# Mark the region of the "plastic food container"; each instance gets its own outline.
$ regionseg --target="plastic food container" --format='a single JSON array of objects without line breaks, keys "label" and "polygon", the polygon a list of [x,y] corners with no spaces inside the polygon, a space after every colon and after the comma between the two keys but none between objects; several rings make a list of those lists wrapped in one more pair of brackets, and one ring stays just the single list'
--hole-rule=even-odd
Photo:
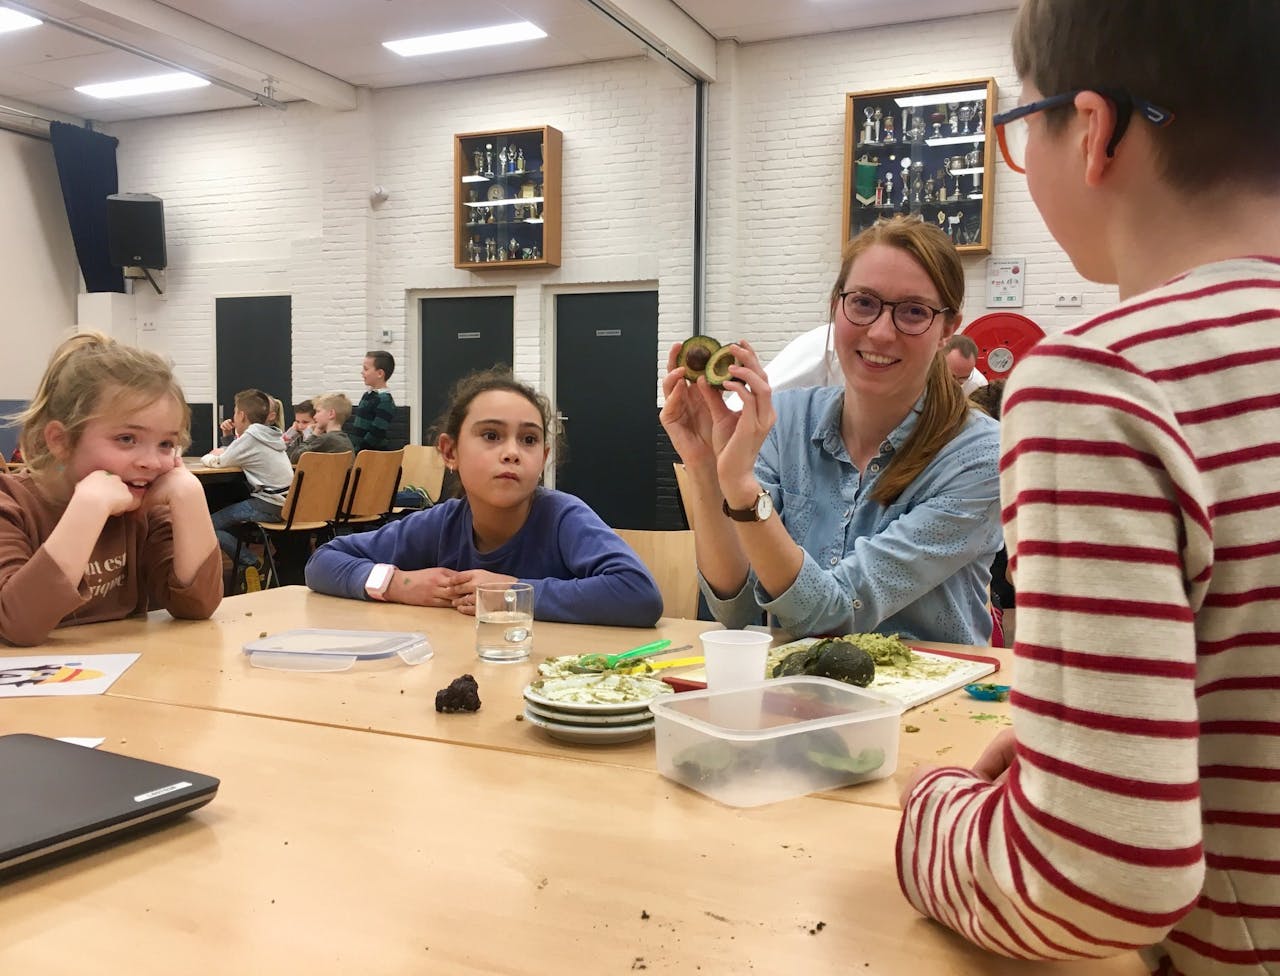
[{"label": "plastic food container", "polygon": [[826,678],[794,676],[723,692],[702,691],[662,697],[653,701],[658,769],[664,775],[730,806],[749,807],[890,776],[896,770],[902,704],[876,693]]},{"label": "plastic food container", "polygon": [[372,662],[418,664],[430,658],[434,653],[424,633],[409,632],[337,630],[333,629],[297,629],[268,635],[245,644],[242,649],[253,666],[278,670],[325,671],[341,671],[349,669],[359,662]]}]

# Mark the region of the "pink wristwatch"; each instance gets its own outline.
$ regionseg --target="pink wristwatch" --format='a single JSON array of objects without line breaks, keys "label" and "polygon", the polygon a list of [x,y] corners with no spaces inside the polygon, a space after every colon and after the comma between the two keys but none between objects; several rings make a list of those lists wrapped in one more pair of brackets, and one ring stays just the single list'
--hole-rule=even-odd
[{"label": "pink wristwatch", "polygon": [[365,582],[365,590],[370,599],[382,601],[387,600],[385,595],[391,584],[394,577],[395,566],[391,564],[375,564]]}]

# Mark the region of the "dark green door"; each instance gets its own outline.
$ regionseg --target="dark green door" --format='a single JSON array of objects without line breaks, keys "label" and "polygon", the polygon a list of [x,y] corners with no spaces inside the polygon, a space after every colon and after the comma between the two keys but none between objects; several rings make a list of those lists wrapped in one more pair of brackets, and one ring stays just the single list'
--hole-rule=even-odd
[{"label": "dark green door", "polygon": [[449,392],[457,381],[470,373],[500,365],[509,368],[513,362],[513,298],[509,296],[421,299],[420,347],[422,356],[420,401],[422,412],[420,444],[434,445],[437,422],[446,407]]},{"label": "dark green door", "polygon": [[[254,388],[281,399],[287,416],[279,421],[282,426],[292,422],[292,362],[291,295],[225,298],[215,299],[217,391],[213,420],[215,427],[220,420],[231,418],[234,412],[234,396],[241,390]],[[359,363],[352,363],[351,367],[357,386]],[[309,391],[314,395],[324,391]]]},{"label": "dark green door", "polygon": [[656,529],[656,385],[658,292],[654,291],[559,295],[556,302],[556,402],[563,421],[567,449],[556,470],[556,486],[585,500],[611,528]]}]

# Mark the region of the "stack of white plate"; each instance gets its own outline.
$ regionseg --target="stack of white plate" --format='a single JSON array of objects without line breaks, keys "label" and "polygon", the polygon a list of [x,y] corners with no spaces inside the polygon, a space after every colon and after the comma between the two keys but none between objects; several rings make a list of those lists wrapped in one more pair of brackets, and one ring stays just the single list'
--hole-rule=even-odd
[{"label": "stack of white plate", "polygon": [[651,734],[654,727],[654,720],[647,701],[604,704],[554,701],[543,696],[530,686],[524,689],[524,719],[547,732],[550,736],[563,741],[580,744],[613,744],[635,740]]}]

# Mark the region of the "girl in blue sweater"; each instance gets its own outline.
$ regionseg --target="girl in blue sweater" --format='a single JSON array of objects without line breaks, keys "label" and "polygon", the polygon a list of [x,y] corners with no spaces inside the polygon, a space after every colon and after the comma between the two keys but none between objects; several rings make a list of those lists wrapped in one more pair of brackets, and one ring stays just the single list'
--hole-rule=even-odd
[{"label": "girl in blue sweater", "polygon": [[437,441],[446,466],[458,474],[464,494],[371,532],[336,538],[318,549],[306,565],[306,583],[318,592],[358,599],[369,598],[422,606],[449,607],[473,616],[477,584],[520,581],[534,585],[535,619],[562,622],[651,627],[662,614],[662,598],[650,574],[629,547],[587,505],[574,496],[542,488],[539,484],[549,451],[547,435],[552,414],[548,400],[504,371],[487,371],[464,378],[454,392]]}]

